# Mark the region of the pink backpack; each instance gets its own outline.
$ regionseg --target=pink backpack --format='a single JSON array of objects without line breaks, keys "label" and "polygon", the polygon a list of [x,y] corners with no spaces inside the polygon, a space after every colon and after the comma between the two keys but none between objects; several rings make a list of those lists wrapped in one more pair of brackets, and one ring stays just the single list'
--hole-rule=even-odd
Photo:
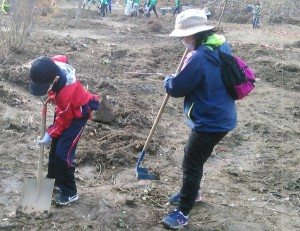
[{"label": "pink backpack", "polygon": [[236,57],[227,54],[223,52],[218,49],[216,49],[222,62],[222,79],[224,84],[232,98],[236,100],[240,100],[249,95],[249,94],[255,87],[255,74],[247,64],[240,57]]},{"label": "pink backpack", "polygon": [[[222,74],[222,79],[227,90],[231,97],[236,100],[240,100],[249,95],[249,94],[255,87],[255,75],[251,68],[239,57],[235,57],[231,55],[225,53],[216,48],[215,50],[217,51],[222,62],[221,68]],[[187,62],[195,51],[191,51],[186,57],[183,64],[182,69],[186,66]]]}]

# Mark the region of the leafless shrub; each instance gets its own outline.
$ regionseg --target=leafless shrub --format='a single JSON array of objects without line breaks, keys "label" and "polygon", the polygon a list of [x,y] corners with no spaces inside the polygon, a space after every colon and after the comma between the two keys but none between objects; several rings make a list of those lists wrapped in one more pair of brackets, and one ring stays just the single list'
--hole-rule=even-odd
[{"label": "leafless shrub", "polygon": [[28,40],[29,33],[32,29],[37,18],[37,0],[13,0],[9,2],[11,6],[10,14],[0,19],[0,54],[2,58],[7,56],[10,52],[18,52],[23,50]]}]

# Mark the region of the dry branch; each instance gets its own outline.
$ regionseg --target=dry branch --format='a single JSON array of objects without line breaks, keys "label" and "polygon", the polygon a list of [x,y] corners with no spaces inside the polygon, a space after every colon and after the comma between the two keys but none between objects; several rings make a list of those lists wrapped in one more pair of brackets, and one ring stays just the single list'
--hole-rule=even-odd
[{"label": "dry branch", "polygon": [[[218,24],[218,28],[220,28],[220,26],[222,19],[224,11],[226,7],[227,3],[228,0],[224,0],[220,5],[220,9],[222,4],[223,5],[224,4],[224,6],[221,13]],[[223,3],[225,2],[225,4]]]},{"label": "dry branch", "polygon": [[124,72],[125,74],[136,75],[155,75],[164,76],[164,74],[162,73],[153,73],[139,72]]}]

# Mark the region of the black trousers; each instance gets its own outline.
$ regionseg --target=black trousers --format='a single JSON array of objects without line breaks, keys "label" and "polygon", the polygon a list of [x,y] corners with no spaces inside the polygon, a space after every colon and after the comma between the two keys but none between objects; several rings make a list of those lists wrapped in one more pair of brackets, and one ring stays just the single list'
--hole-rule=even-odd
[{"label": "black trousers", "polygon": [[178,205],[178,209],[184,213],[182,214],[188,215],[190,211],[193,207],[198,192],[200,188],[200,184],[203,174],[203,166],[211,154],[215,146],[228,132],[218,132],[214,133],[200,132],[192,131],[190,135],[187,143],[184,149],[184,156],[182,164],[183,175],[182,186],[180,192],[180,201]]}]

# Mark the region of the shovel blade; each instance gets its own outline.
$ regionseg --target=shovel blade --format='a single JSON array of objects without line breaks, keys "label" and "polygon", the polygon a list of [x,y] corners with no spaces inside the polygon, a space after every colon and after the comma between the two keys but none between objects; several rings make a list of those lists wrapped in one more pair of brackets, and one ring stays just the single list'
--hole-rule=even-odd
[{"label": "shovel blade", "polygon": [[145,154],[145,150],[143,148],[143,151],[142,151],[138,160],[137,165],[135,170],[136,174],[136,178],[142,180],[159,180],[159,176],[155,174],[150,174],[148,168],[140,167],[140,166]]},{"label": "shovel blade", "polygon": [[136,170],[136,175],[137,179],[144,180],[159,180],[159,176],[155,174],[150,174],[147,168],[139,167],[137,167]]},{"label": "shovel blade", "polygon": [[39,181],[38,183],[37,178],[25,178],[24,182],[24,186],[21,198],[19,205],[17,209],[17,213],[19,212],[25,214],[49,214],[49,212],[51,205],[52,194],[54,186],[54,179],[42,179],[40,183]]}]

